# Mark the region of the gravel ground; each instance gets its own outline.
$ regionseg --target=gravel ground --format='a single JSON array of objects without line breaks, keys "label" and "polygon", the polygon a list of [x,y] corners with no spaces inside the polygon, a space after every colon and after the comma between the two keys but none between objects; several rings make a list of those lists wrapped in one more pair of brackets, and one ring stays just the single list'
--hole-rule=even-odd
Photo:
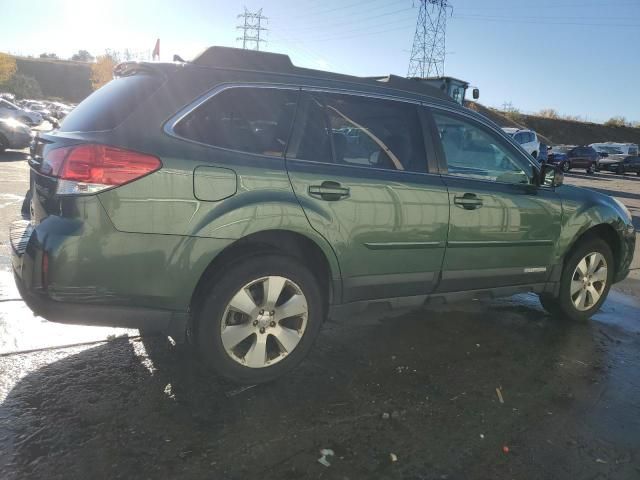
[{"label": "gravel ground", "polygon": [[[16,298],[8,271],[7,224],[17,212],[26,187],[27,166],[20,154],[11,154],[0,163],[0,342],[0,434],[0,479],[45,478],[83,479],[87,478],[354,479],[368,478],[417,479],[640,479],[640,294],[638,270],[616,287],[594,320],[584,325],[569,324],[545,314],[534,295],[521,295],[498,301],[467,303],[378,319],[361,316],[347,322],[326,324],[308,361],[290,375],[272,384],[245,389],[226,383],[202,370],[186,349],[173,349],[160,337],[134,337],[135,331],[54,325],[32,316]],[[565,180],[614,194],[628,205],[638,220],[640,213],[639,179],[602,174],[589,177],[576,171]],[[332,449],[328,467],[317,462],[323,448]],[[61,349],[63,343],[86,343]]]}]

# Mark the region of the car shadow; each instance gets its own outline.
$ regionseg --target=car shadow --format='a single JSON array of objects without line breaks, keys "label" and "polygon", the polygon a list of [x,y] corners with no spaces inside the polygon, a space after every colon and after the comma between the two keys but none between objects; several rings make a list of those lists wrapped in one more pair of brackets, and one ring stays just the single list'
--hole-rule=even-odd
[{"label": "car shadow", "polygon": [[[528,468],[528,458],[534,454],[544,465],[548,446],[535,430],[548,423],[550,429],[577,401],[575,396],[591,384],[593,375],[606,370],[595,325],[572,325],[550,318],[529,295],[527,301],[477,302],[440,310],[436,308],[375,321],[365,315],[341,323],[327,322],[309,359],[294,371],[271,384],[246,387],[230,384],[208,372],[184,349],[170,349],[161,337],[118,339],[95,347],[0,358],[6,375],[18,375],[27,368],[29,372],[14,384],[0,408],[0,475],[3,479],[34,478],[277,478],[319,478],[335,470],[335,478],[414,478],[416,472],[427,471],[434,477],[480,477],[490,470],[494,479]],[[582,460],[580,452],[565,446],[557,467],[573,470]],[[505,465],[501,444],[519,445],[521,453]],[[332,471],[317,462],[321,448],[333,449]],[[576,432],[563,427],[554,439],[561,443]],[[402,459],[397,465],[390,461],[390,451]],[[480,440],[483,432],[491,440]]]},{"label": "car shadow", "polygon": [[0,162],[11,162],[28,160],[29,156],[29,153],[23,150],[7,150],[0,154]]}]

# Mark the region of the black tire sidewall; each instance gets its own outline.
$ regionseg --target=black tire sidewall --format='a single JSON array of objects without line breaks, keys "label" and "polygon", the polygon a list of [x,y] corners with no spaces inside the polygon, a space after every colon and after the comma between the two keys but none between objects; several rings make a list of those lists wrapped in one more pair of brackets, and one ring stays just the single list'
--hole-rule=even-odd
[{"label": "black tire sidewall", "polygon": [[[196,315],[196,341],[200,356],[206,365],[222,376],[236,383],[252,384],[268,382],[286,373],[298,365],[310,351],[322,325],[324,317],[324,302],[319,285],[313,274],[303,265],[294,258],[273,254],[253,256],[245,260],[234,263],[227,268],[225,274],[207,289],[206,298]],[[283,276],[293,281],[299,286],[306,298],[308,309],[307,325],[304,334],[296,348],[284,358],[271,366],[260,368],[249,368],[238,363],[227,355],[221,339],[221,324],[225,308],[230,300],[243,286],[252,281],[270,275]]]},{"label": "black tire sidewall", "polygon": [[[613,280],[615,264],[612,252],[609,246],[604,240],[597,238],[591,238],[582,242],[576,246],[565,263],[561,278],[558,303],[563,313],[569,318],[575,321],[583,322],[588,320],[599,309],[606,299]],[[599,252],[604,256],[607,263],[607,280],[604,291],[597,303],[589,309],[585,311],[580,311],[576,309],[571,300],[570,289],[570,284],[577,265],[585,256],[592,252]]]}]

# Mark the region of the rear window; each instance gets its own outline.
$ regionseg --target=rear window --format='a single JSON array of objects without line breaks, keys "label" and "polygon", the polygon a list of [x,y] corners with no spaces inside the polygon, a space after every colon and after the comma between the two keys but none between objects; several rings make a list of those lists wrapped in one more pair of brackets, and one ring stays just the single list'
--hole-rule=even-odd
[{"label": "rear window", "polygon": [[175,133],[185,138],[212,146],[261,155],[282,156],[285,150],[295,111],[298,94],[297,90],[287,90],[268,88],[242,88],[223,90],[178,123],[174,129]]},{"label": "rear window", "polygon": [[116,127],[126,118],[145,100],[158,89],[162,82],[162,78],[157,76],[141,74],[131,76],[116,78],[89,96],[70,112],[61,125],[60,131],[71,132],[79,131],[84,132],[93,131],[110,130]]}]

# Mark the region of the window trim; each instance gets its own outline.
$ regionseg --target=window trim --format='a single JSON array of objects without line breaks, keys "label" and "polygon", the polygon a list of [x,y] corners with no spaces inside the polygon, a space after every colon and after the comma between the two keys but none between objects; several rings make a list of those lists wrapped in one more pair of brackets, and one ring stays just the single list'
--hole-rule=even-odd
[{"label": "window trim", "polygon": [[[485,122],[480,121],[472,116],[454,110],[431,106],[428,110],[432,126],[431,131],[436,152],[441,175],[446,178],[452,178],[476,181],[492,184],[507,185],[518,185],[529,188],[534,187],[541,188],[554,189],[545,185],[537,185],[534,180],[540,175],[540,166],[535,164],[529,157],[529,156],[515,140],[507,136],[503,131],[496,128]],[[501,132],[498,137],[508,141],[504,142],[511,152],[533,167],[533,176],[528,184],[520,184],[486,179],[465,177],[458,175],[450,175],[448,172],[448,165],[439,134],[434,116],[439,110],[445,111],[445,115],[461,117],[462,120],[477,124],[481,130],[488,130],[494,134]]]},{"label": "window trim", "polygon": [[[541,168],[527,152],[508,135],[489,120],[479,115],[468,112],[454,101],[452,107],[438,102],[432,102],[427,99],[413,99],[391,94],[368,92],[349,88],[327,87],[319,87],[315,85],[309,85],[302,82],[296,84],[275,82],[240,82],[224,82],[216,85],[180,109],[165,122],[162,128],[164,133],[179,140],[211,148],[217,148],[227,151],[236,152],[254,156],[265,157],[264,155],[213,146],[183,137],[174,132],[174,126],[196,109],[216,95],[229,88],[265,88],[295,90],[306,92],[341,94],[396,101],[415,105],[422,125],[423,138],[425,143],[426,167],[427,172],[397,171],[402,174],[417,175],[442,175],[446,170],[446,164],[443,172],[441,159],[437,153],[439,146],[439,138],[432,138],[435,123],[431,114],[431,109],[440,110],[464,117],[481,124],[495,133],[496,132],[514,148],[520,152],[522,158],[530,163],[539,176]],[[349,165],[350,168],[362,168],[384,172],[391,170],[363,166]],[[269,158],[284,159],[280,156],[265,156]],[[295,161],[310,161],[296,158]],[[430,129],[432,135],[427,137]]]}]

